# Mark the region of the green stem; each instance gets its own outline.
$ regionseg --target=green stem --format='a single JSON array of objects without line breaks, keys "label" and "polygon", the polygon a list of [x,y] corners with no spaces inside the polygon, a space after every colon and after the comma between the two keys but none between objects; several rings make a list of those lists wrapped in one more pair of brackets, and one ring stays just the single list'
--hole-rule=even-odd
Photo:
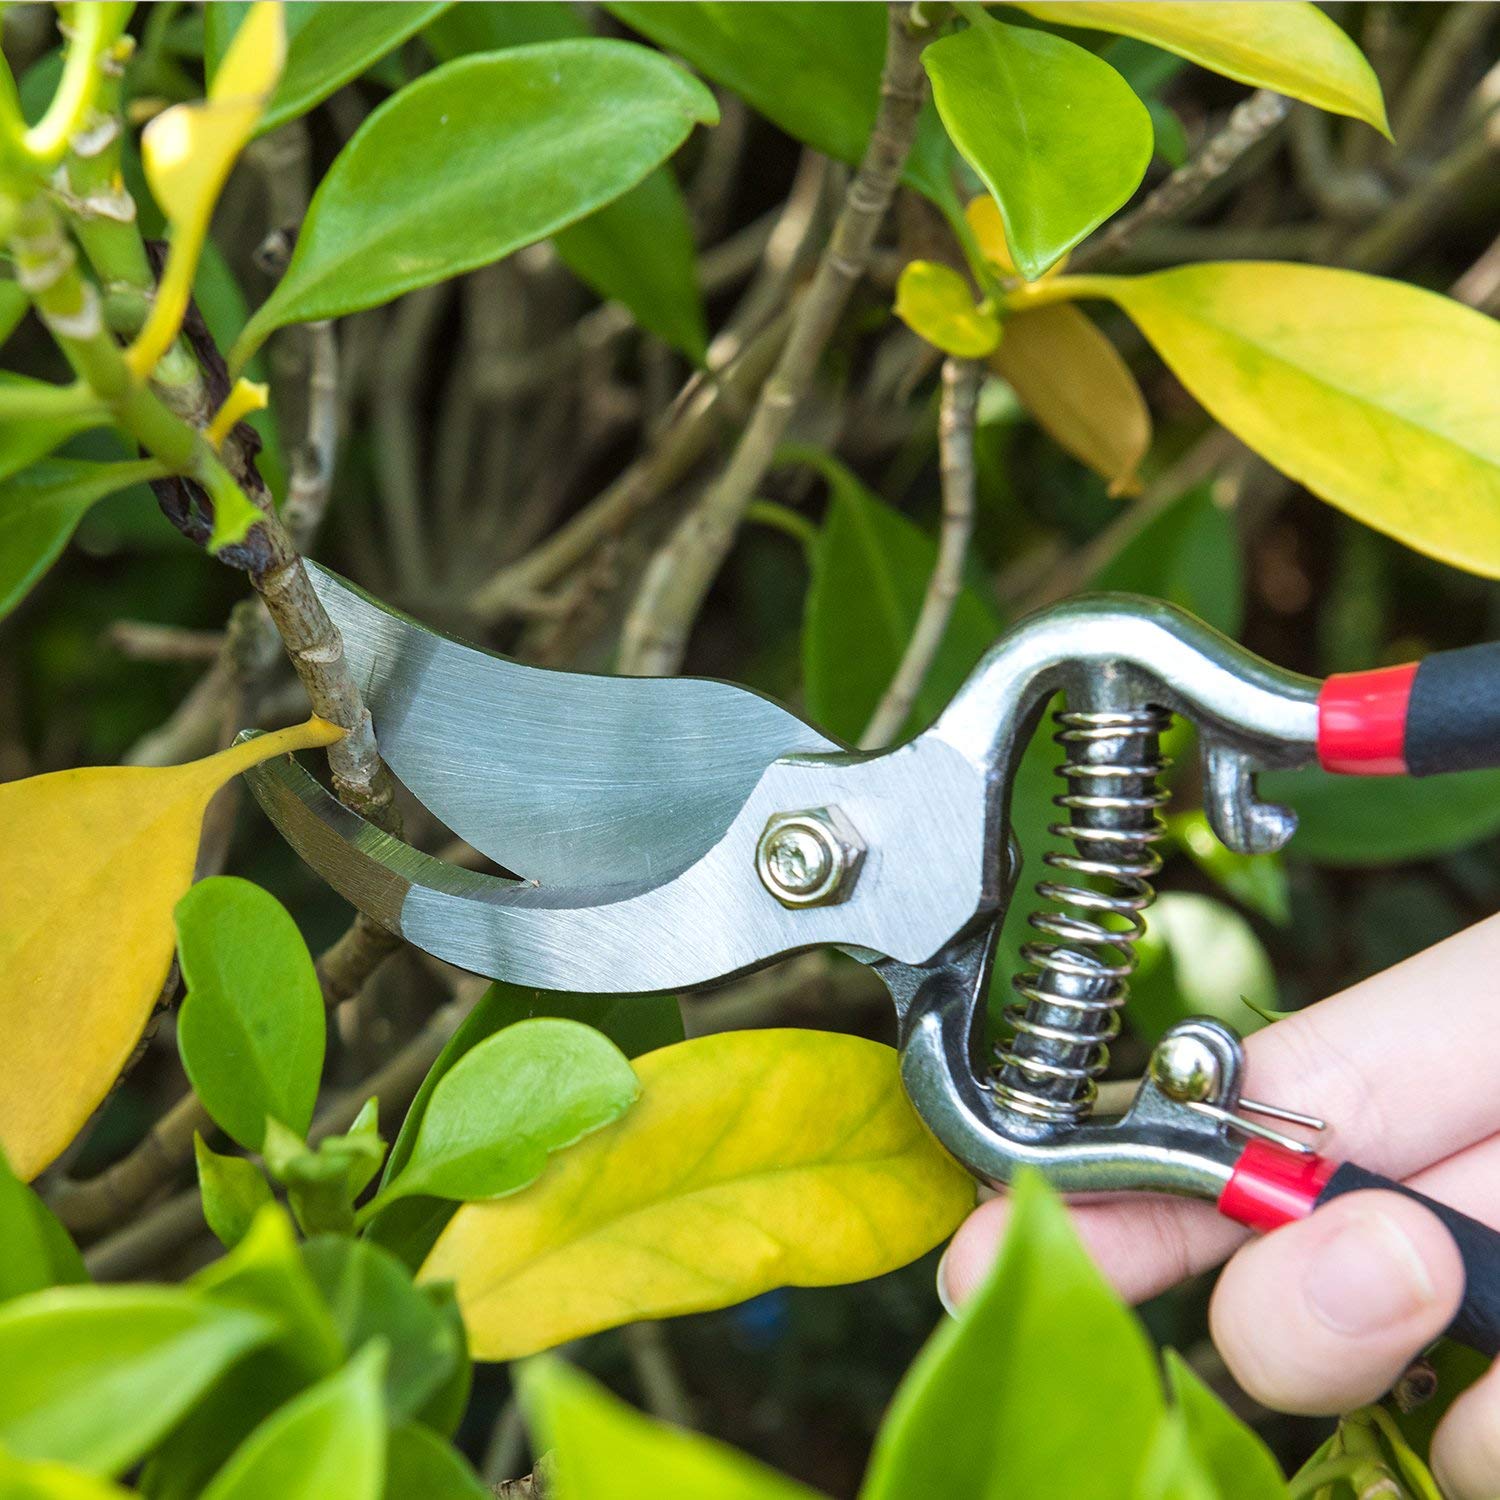
[{"label": "green stem", "polygon": [[59,87],[41,120],[24,134],[23,147],[36,166],[47,168],[57,164],[70,138],[91,109],[100,81],[99,58],[118,38],[128,20],[132,6],[106,3],[79,3],[71,7],[70,15],[73,31],[69,37]]},{"label": "green stem", "polygon": [[1007,288],[1003,294],[1006,311],[1013,312],[1060,303],[1093,298],[1119,302],[1119,287],[1131,278],[1106,275],[1061,275],[1040,281]]},{"label": "green stem", "polygon": [[108,419],[109,411],[86,383],[80,381],[64,386],[26,383],[17,385],[0,384],[0,422],[44,421],[74,416],[96,415],[103,421]]}]

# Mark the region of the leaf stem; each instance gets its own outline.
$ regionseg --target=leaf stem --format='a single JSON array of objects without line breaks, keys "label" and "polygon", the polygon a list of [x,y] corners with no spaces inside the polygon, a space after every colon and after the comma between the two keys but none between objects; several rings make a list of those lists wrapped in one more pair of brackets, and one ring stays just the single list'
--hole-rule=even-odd
[{"label": "leaf stem", "polygon": [[92,108],[101,80],[99,61],[103,53],[113,45],[128,20],[131,5],[115,3],[84,3],[71,6],[71,25],[61,78],[56,92],[41,120],[25,132],[21,145],[36,166],[49,169],[60,159],[70,138]]}]

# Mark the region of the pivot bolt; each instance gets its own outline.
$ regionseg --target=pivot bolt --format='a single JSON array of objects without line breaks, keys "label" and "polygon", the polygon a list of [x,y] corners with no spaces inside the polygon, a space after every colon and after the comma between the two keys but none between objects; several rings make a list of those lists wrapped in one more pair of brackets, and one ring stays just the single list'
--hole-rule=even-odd
[{"label": "pivot bolt", "polygon": [[773,815],[766,824],[756,848],[756,868],[763,885],[782,904],[790,908],[832,904],[845,900],[853,887],[866,851],[862,839],[837,808],[829,807]]},{"label": "pivot bolt", "polygon": [[1199,1035],[1188,1032],[1169,1032],[1157,1046],[1150,1060],[1150,1076],[1160,1091],[1173,1100],[1188,1103],[1206,1102],[1218,1097],[1223,1079],[1222,1061],[1214,1048]]}]

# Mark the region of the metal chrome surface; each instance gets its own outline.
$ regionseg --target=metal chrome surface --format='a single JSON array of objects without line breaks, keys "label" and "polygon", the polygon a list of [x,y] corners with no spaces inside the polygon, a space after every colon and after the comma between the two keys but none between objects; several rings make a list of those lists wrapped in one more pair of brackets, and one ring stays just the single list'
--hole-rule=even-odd
[{"label": "metal chrome surface", "polygon": [[313,586],[343,636],[346,656],[371,712],[382,755],[400,780],[451,830],[498,864],[543,885],[626,885],[671,879],[721,838],[770,762],[792,752],[830,752],[843,748],[772,701],[743,688],[703,679],[641,679],[590,675],[528,667],[433,631],[380,603],[336,575],[309,563]]}]

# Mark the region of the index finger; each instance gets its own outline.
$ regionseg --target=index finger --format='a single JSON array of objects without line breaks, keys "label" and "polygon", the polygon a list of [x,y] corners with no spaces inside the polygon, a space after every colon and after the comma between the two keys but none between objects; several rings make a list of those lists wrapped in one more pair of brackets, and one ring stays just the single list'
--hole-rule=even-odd
[{"label": "index finger", "polygon": [[[1500,1092],[1488,1069],[1473,1065],[1500,1049],[1500,1007],[1494,1000],[1494,977],[1500,970],[1500,915],[1480,922],[1435,947],[1247,1039],[1246,1095],[1318,1114],[1331,1124],[1318,1149],[1400,1180],[1500,1130]],[[1248,1234],[1202,1202],[1144,1196],[1128,1200],[1077,1204],[1073,1216],[1083,1239],[1123,1295],[1138,1301],[1224,1259]],[[941,1279],[948,1299],[960,1302],[982,1279],[998,1247],[1006,1212],[1003,1197],[982,1205],[959,1230],[945,1257]]]}]

